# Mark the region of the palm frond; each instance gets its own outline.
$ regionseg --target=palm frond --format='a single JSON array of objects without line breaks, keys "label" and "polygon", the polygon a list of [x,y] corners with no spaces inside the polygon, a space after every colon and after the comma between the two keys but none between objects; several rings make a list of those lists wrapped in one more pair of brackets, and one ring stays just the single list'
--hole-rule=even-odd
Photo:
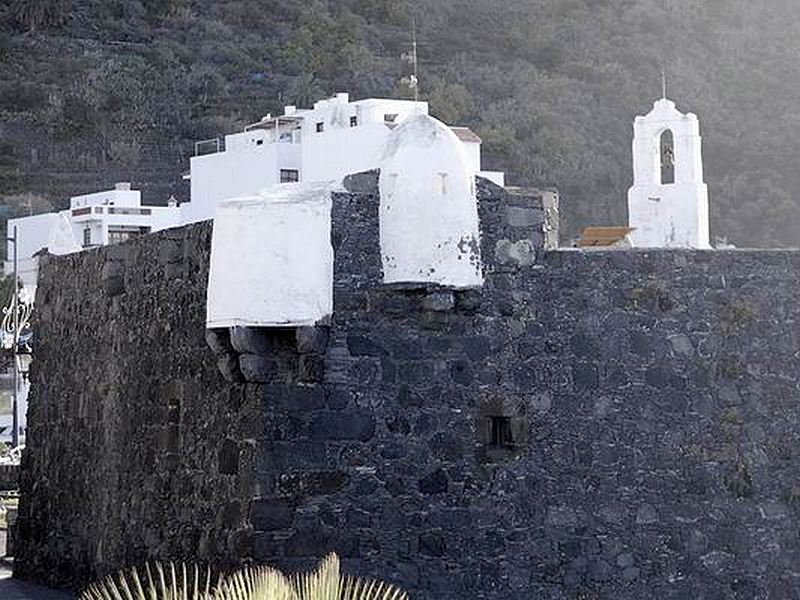
[{"label": "palm frond", "polygon": [[221,581],[214,596],[214,600],[298,600],[297,594],[285,576],[277,570],[267,567],[251,567],[236,572]]},{"label": "palm frond", "polygon": [[343,577],[340,572],[340,562],[337,554],[331,554],[322,561],[316,571],[296,576],[293,580],[294,585],[300,600],[408,600],[407,594],[398,588],[386,583],[352,577]]},{"label": "palm frond", "polygon": [[323,559],[315,571],[288,578],[278,571],[269,567],[247,567],[222,578],[212,587],[210,570],[206,569],[203,574],[197,565],[155,563],[146,565],[143,574],[135,569],[105,578],[93,584],[79,596],[79,600],[408,600],[407,594],[395,586],[382,582],[342,576],[340,572],[340,562],[337,554],[331,554]]},{"label": "palm frond", "polygon": [[145,568],[145,574],[142,575],[134,568],[127,572],[121,571],[114,576],[109,576],[91,585],[79,596],[79,600],[209,600],[213,598],[211,587],[211,570],[206,570],[203,576],[196,565],[189,571],[184,563],[177,570],[174,563],[170,563],[167,569],[160,563],[154,563],[153,568],[148,564]]}]

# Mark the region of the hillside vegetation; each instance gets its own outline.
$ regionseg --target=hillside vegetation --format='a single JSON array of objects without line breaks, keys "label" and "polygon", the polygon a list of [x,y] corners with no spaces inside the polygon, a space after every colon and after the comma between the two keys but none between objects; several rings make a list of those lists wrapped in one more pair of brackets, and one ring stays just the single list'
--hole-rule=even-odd
[{"label": "hillside vegetation", "polygon": [[712,234],[742,246],[800,246],[800,165],[796,156],[800,134],[800,3],[772,0],[767,5],[743,0],[381,0],[8,0],[0,6],[0,190],[13,215],[28,212],[31,194],[56,206],[64,206],[69,195],[128,180],[144,190],[147,202],[164,202],[171,193],[188,200],[181,172],[187,169],[194,141],[233,131],[289,103],[303,106],[336,91],[349,91],[352,97],[409,96],[411,91],[401,80],[410,66],[399,58],[411,48],[411,16],[415,14],[420,45],[420,91],[436,115],[449,123],[471,126],[484,140],[485,168],[507,170],[511,184],[556,186],[561,191],[567,237],[585,225],[620,224],[626,220],[626,192],[631,183],[630,147],[634,115],[647,113],[661,91],[661,70],[668,72],[669,94],[681,108],[700,115],[712,209]]}]

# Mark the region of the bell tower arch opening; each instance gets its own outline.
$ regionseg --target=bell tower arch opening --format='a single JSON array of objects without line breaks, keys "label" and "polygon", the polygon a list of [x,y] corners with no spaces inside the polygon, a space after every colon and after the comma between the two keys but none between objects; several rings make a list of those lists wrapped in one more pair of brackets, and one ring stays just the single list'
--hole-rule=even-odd
[{"label": "bell tower arch opening", "polygon": [[671,129],[666,129],[659,135],[659,163],[660,167],[659,172],[660,179],[659,183],[662,185],[675,184],[675,153],[674,136]]}]

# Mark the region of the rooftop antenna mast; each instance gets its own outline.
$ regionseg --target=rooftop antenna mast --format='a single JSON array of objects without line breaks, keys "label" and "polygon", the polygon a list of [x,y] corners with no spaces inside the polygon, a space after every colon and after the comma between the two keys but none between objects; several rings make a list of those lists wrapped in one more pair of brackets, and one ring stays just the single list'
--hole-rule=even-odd
[{"label": "rooftop antenna mast", "polygon": [[413,78],[412,82],[414,91],[414,100],[419,102],[418,56],[418,52],[416,28],[416,20],[415,15],[412,15],[412,54],[413,74]]},{"label": "rooftop antenna mast", "polygon": [[665,70],[661,71],[662,93],[662,98],[665,99],[667,98],[667,80]]},{"label": "rooftop antenna mast", "polygon": [[411,52],[402,52],[401,57],[402,63],[410,63],[413,72],[410,75],[401,77],[401,83],[413,89],[414,97],[414,101],[419,101],[419,88],[418,71],[419,67],[418,58],[418,46],[416,28],[416,17],[412,13],[412,47]]}]

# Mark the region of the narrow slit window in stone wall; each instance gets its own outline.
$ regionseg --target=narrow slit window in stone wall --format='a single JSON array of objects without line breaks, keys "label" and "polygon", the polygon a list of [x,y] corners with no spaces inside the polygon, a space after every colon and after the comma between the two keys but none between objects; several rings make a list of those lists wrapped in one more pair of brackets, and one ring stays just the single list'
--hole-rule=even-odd
[{"label": "narrow slit window in stone wall", "polygon": [[490,445],[497,448],[512,448],[514,444],[510,417],[500,416],[490,416],[491,438]]}]

